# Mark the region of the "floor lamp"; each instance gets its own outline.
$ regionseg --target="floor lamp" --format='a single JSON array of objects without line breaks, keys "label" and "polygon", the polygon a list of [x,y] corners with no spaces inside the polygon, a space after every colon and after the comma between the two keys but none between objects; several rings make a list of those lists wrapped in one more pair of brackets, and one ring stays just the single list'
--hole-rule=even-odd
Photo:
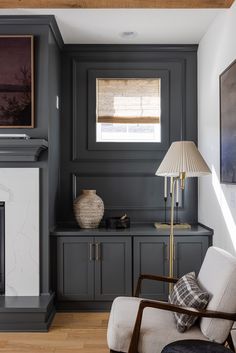
[{"label": "floor lamp", "polygon": [[[209,168],[198,150],[194,142],[190,141],[178,141],[172,143],[159,167],[156,172],[156,176],[170,177],[174,178],[171,184],[171,188],[170,192],[172,196],[171,199],[171,214],[170,227],[169,250],[169,276],[173,278],[174,264],[174,212],[175,190],[175,184],[177,180],[180,180],[181,189],[184,189],[185,183],[185,178],[190,177],[197,177],[207,175],[211,173]],[[171,283],[169,286],[169,292],[173,288]]]}]

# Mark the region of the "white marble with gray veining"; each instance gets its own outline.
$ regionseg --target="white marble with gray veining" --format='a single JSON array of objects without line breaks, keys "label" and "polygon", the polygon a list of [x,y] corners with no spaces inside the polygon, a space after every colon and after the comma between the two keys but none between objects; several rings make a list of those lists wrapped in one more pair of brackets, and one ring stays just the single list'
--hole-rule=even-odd
[{"label": "white marble with gray veining", "polygon": [[39,168],[0,168],[0,201],[5,201],[5,257],[6,289],[5,295],[10,296],[35,296],[39,295]]}]

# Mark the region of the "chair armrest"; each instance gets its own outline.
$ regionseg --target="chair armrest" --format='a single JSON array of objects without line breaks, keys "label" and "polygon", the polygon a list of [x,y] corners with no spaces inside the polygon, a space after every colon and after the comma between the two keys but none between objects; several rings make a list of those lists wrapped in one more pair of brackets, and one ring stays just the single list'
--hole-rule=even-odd
[{"label": "chair armrest", "polygon": [[149,280],[159,281],[171,283],[175,283],[179,280],[176,278],[169,277],[163,276],[151,275],[145,274],[141,274],[139,277],[137,285],[135,292],[135,297],[139,297],[140,292],[141,290],[142,280],[146,279]]},{"label": "chair armrest", "polygon": [[186,314],[199,317],[204,317],[224,319],[232,321],[236,321],[236,313],[230,314],[232,313],[221,312],[206,310],[198,310],[193,308],[183,307],[165,302],[157,301],[146,300],[142,300],[140,303],[133,332],[128,353],[138,353],[138,344],[139,338],[142,319],[144,309],[147,307],[155,308],[179,313]]}]

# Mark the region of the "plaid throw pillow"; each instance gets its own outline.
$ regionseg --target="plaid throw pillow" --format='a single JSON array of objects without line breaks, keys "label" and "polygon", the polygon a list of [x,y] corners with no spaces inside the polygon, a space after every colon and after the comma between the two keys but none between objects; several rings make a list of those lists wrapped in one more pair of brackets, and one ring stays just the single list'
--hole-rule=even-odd
[{"label": "plaid throw pillow", "polygon": [[[173,290],[169,297],[169,303],[185,307],[189,307],[197,309],[204,309],[207,305],[209,301],[210,297],[208,293],[202,290],[199,286],[194,272],[190,272],[182,277],[178,281],[174,286]],[[176,319],[177,329],[179,332],[183,332],[188,329],[194,324],[197,319],[197,316],[190,316],[186,314],[174,313],[175,319]]]}]

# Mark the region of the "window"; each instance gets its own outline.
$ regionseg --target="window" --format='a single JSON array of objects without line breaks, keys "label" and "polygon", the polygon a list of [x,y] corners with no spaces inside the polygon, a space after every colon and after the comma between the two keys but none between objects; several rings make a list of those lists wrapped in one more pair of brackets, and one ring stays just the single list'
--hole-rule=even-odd
[{"label": "window", "polygon": [[115,79],[107,78],[102,79],[96,78],[96,142],[161,142],[161,103],[160,98],[161,82],[161,78],[145,78],[141,79],[137,78],[119,78]]}]

